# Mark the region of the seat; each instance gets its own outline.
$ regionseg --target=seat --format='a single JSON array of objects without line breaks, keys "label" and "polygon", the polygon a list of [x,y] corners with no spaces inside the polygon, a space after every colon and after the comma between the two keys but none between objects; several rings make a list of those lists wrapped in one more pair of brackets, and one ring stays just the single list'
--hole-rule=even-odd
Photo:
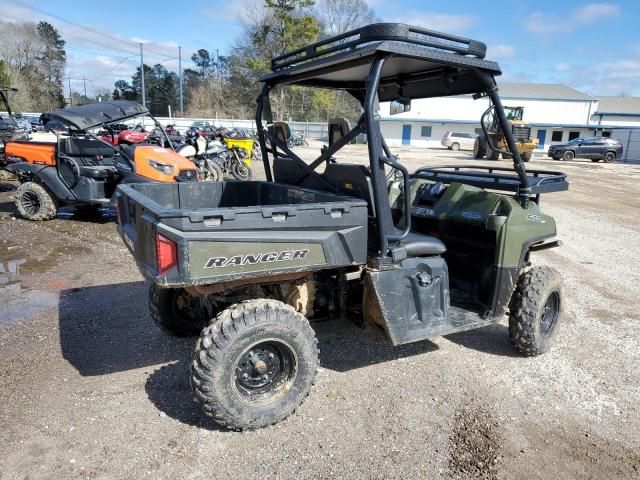
[{"label": "seat", "polygon": [[416,257],[434,255],[440,255],[446,253],[446,248],[443,242],[439,239],[435,237],[420,234],[412,232],[410,232],[406,237],[402,239],[399,246],[405,248],[406,250],[407,257]]},{"label": "seat", "polygon": [[115,154],[115,148],[109,144],[93,138],[68,137],[63,140],[61,144],[62,153],[69,157],[73,158],[81,166],[109,166],[113,165],[113,158]]},{"label": "seat", "polygon": [[[276,182],[288,184],[295,178],[303,172],[303,168],[293,159],[289,157],[278,156],[273,163],[274,178]],[[321,175],[314,171],[312,171],[301,180],[298,184],[301,187],[305,187],[320,190],[327,191],[329,187]]]},{"label": "seat", "polygon": [[79,166],[79,171],[80,175],[98,180],[105,180],[118,171],[113,166]]},{"label": "seat", "polygon": [[[347,195],[353,196],[366,200],[369,206],[369,213],[370,217],[375,217],[375,208],[372,183],[369,170],[364,165],[343,163],[337,163],[333,164],[329,164],[324,174],[327,180]],[[411,232],[404,238],[403,238],[395,248],[402,250],[406,257],[416,257],[432,255],[439,255],[446,252],[446,248],[443,242],[437,238],[416,233]],[[396,229],[396,235],[400,235],[402,230]]]},{"label": "seat", "polygon": [[335,187],[341,192],[347,195],[363,199],[368,203],[369,217],[375,217],[375,207],[372,184],[368,168],[363,165],[346,163],[331,163],[327,165],[324,174],[325,178]]}]

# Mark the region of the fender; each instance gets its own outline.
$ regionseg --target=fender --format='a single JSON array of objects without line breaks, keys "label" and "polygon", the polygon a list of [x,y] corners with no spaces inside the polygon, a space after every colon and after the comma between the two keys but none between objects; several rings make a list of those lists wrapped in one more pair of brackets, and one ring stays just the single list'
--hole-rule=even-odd
[{"label": "fender", "polygon": [[58,200],[65,201],[73,201],[77,199],[73,192],[66,186],[58,176],[56,168],[52,166],[33,164],[24,162],[7,165],[6,170],[17,175],[21,180],[25,179],[29,180],[36,179],[40,183],[47,187],[54,195]]}]

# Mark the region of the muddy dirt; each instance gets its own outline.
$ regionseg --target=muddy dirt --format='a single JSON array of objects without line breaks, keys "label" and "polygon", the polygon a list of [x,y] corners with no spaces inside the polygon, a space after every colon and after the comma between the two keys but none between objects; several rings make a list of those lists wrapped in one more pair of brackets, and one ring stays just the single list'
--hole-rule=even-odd
[{"label": "muddy dirt", "polygon": [[[596,164],[587,161],[557,162],[535,157],[528,167],[566,170],[571,182],[571,191],[543,196],[542,209],[555,216],[563,247],[536,255],[533,262],[551,264],[563,273],[566,289],[565,315],[553,351],[538,358],[521,358],[509,344],[506,323],[395,348],[378,335],[337,319],[316,324],[322,367],[310,397],[292,417],[272,428],[242,433],[223,431],[204,417],[192,401],[187,369],[195,340],[170,338],[158,331],[147,314],[147,287],[116,231],[112,215],[78,216],[69,209],[52,221],[37,224],[16,218],[11,201],[16,184],[0,179],[0,479],[50,479],[357,478],[640,479],[640,352],[638,348],[638,299],[640,295],[640,165]],[[469,152],[399,149],[400,159],[413,169],[420,165],[472,162]],[[362,162],[366,151],[360,146],[348,146],[340,158]],[[307,158],[317,155],[319,144],[302,150]]]}]

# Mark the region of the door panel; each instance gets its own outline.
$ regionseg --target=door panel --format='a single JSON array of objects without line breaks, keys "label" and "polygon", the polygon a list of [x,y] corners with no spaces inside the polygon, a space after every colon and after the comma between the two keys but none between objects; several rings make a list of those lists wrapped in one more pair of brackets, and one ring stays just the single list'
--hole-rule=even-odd
[{"label": "door panel", "polygon": [[403,125],[402,130],[402,144],[405,145],[410,145],[411,141],[411,125]]}]

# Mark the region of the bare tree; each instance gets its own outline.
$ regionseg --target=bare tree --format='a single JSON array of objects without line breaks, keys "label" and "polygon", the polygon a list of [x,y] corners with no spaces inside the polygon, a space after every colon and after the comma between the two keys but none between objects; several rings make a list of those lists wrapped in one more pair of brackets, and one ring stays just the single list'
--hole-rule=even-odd
[{"label": "bare tree", "polygon": [[328,36],[334,36],[370,23],[374,23],[377,19],[374,10],[363,0],[320,0],[317,4],[317,16],[323,28],[324,33]]}]

